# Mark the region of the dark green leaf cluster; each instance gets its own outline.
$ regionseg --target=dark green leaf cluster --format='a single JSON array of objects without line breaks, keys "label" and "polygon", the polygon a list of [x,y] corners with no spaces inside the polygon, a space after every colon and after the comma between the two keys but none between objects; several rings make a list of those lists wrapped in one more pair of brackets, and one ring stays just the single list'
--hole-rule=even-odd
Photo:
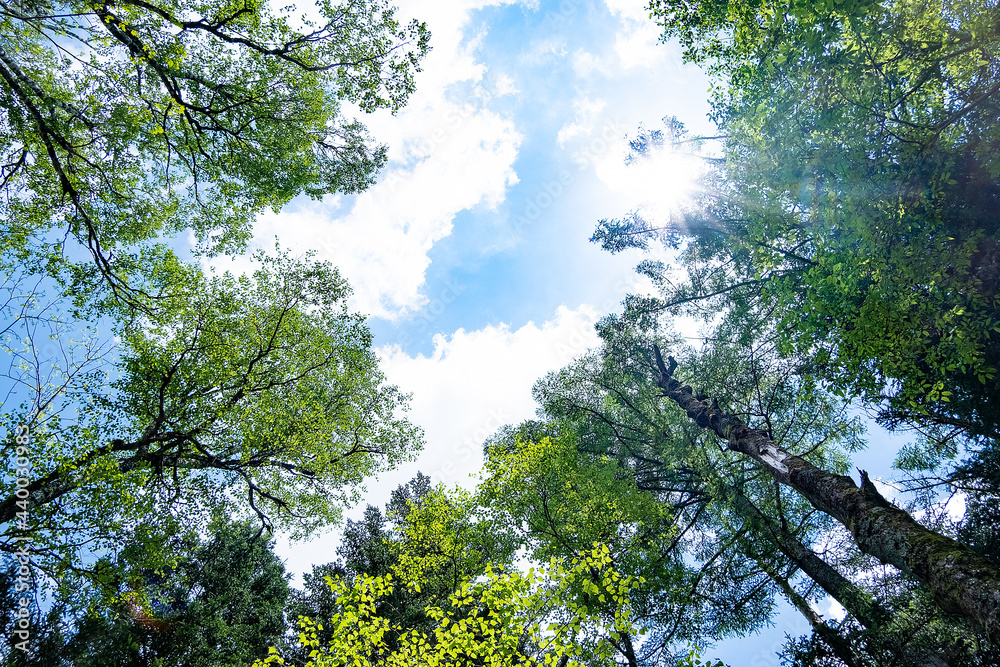
[{"label": "dark green leaf cluster", "polygon": [[[25,667],[110,667],[115,666],[154,667],[165,665],[184,667],[244,666],[268,652],[267,648],[280,638],[285,628],[283,610],[289,594],[288,577],[280,559],[273,553],[271,541],[259,535],[255,526],[245,525],[219,525],[208,539],[175,536],[169,543],[174,562],[153,571],[126,553],[116,562],[102,563],[108,584],[100,601],[77,598],[68,591],[59,591],[46,613],[35,613],[30,651],[24,654],[7,644],[2,651],[6,665]],[[4,574],[4,619],[8,625],[17,606],[11,606],[14,577]]]}]

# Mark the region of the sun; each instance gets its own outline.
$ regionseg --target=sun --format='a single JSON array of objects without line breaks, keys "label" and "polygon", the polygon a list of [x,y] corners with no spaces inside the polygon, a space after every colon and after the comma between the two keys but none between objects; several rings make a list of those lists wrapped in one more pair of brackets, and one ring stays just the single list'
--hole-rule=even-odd
[{"label": "sun", "polygon": [[626,196],[645,219],[662,224],[668,224],[677,219],[679,213],[692,205],[706,169],[704,158],[684,150],[683,146],[664,145],[626,161],[627,146],[616,155],[610,156],[598,166],[599,177],[612,189]]}]

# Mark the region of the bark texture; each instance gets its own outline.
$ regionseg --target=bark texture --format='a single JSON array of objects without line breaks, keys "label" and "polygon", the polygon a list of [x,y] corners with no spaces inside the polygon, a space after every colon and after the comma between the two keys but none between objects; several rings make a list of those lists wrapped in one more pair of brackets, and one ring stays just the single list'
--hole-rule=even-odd
[{"label": "bark texture", "polygon": [[769,539],[800,570],[843,606],[847,612],[857,620],[861,626],[869,629],[878,628],[891,621],[890,614],[875,601],[872,596],[848,579],[775,521],[766,515],[737,489],[727,486],[723,490],[728,500],[744,521],[750,524],[755,530]]},{"label": "bark texture", "polygon": [[[868,593],[848,579],[770,517],[765,514],[737,489],[723,485],[723,491],[743,520],[753,526],[755,531],[767,537],[785,556],[835,600],[866,629],[874,632],[866,643],[869,650],[879,657],[880,663],[904,664],[910,667],[950,667],[951,663],[930,648],[909,646],[910,638],[897,633],[885,632],[884,628],[893,620],[891,614]],[[847,664],[852,664],[843,656],[843,646],[833,644],[847,640],[829,626],[818,627],[791,594],[797,595],[786,580],[778,581],[777,576],[766,564],[758,561],[764,571],[776,582],[790,600],[810,622],[814,629]],[[851,656],[855,661],[861,659],[852,647]]]},{"label": "bark texture", "polygon": [[712,430],[727,443],[728,449],[754,458],[780,483],[790,486],[807,498],[813,506],[841,522],[850,532],[861,551],[914,576],[928,586],[938,604],[943,610],[965,616],[994,643],[1000,645],[1000,570],[989,561],[956,541],[926,528],[882,497],[864,471],[860,471],[862,483],[860,489],[851,478],[822,470],[799,457],[784,451],[762,431],[751,429],[739,419],[723,412],[714,398],[711,402],[695,398],[691,388],[672,378],[677,362],[670,356],[668,368],[664,363],[659,349],[654,345],[654,354],[658,368],[657,381],[665,396],[676,402],[700,427]]}]

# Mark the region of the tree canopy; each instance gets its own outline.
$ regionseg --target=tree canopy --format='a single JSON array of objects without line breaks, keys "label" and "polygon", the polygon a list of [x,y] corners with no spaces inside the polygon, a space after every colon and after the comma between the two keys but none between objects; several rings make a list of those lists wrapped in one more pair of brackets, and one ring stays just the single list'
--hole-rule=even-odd
[{"label": "tree canopy", "polygon": [[[47,2],[5,2],[0,10],[0,148],[4,261],[27,262],[72,284],[104,285],[121,297],[137,300],[138,248],[164,234],[192,229],[204,251],[228,253],[242,249],[256,214],[268,207],[277,209],[300,192],[315,197],[334,192],[356,193],[372,184],[377,170],[385,161],[385,147],[375,144],[361,123],[346,116],[341,106],[348,102],[367,112],[380,108],[400,109],[414,89],[414,75],[429,47],[427,26],[415,21],[402,27],[387,0],[322,1],[309,17],[291,7],[276,9],[262,2]],[[90,256],[90,265],[79,263],[81,248]]]},{"label": "tree canopy", "polygon": [[[946,425],[974,437],[996,437],[998,408],[995,385],[997,338],[1000,334],[997,211],[1000,207],[996,93],[1000,48],[993,2],[686,3],[656,1],[650,7],[668,36],[680,36],[690,59],[704,64],[718,77],[712,112],[725,141],[700,205],[675,219],[663,240],[676,244],[687,231],[693,232],[682,262],[687,277],[657,299],[632,301],[638,312],[728,307],[750,302],[771,313],[786,354],[799,353],[809,358],[809,372],[876,408],[887,426]],[[609,250],[644,242],[639,236],[657,225],[618,225],[613,242],[602,232]],[[649,263],[645,271],[665,278],[664,267]]]},{"label": "tree canopy", "polygon": [[364,478],[408,458],[422,444],[419,430],[403,418],[407,397],[385,382],[371,349],[371,336],[361,316],[346,311],[347,285],[330,265],[314,261],[264,258],[262,268],[251,276],[188,274],[187,294],[157,319],[141,318],[121,324],[119,356],[58,382],[27,387],[25,405],[4,415],[12,434],[22,418],[30,439],[24,447],[33,466],[25,494],[18,492],[16,458],[7,458],[0,512],[5,550],[15,549],[20,535],[31,533],[30,551],[35,564],[54,575],[87,568],[85,554],[115,549],[125,536],[148,541],[154,553],[168,535],[206,525],[214,517],[254,518],[266,529],[277,524],[299,538],[339,520],[341,510]]},{"label": "tree canopy", "polygon": [[[148,567],[140,550],[125,548],[115,564],[102,600],[81,595],[69,585],[59,590],[46,612],[37,612],[29,651],[21,653],[8,645],[4,665],[27,667],[100,667],[177,665],[187,667],[206,667],[210,665],[245,666],[266,652],[268,646],[281,639],[284,629],[283,609],[289,593],[288,576],[269,539],[259,535],[253,524],[227,525],[213,525],[207,538],[173,536],[169,542],[172,562],[155,570]],[[12,590],[17,579],[8,572],[3,581]],[[16,609],[16,603],[4,608],[5,619]]]},{"label": "tree canopy", "polygon": [[[667,246],[637,267],[656,287],[655,294],[628,296],[623,313],[605,317],[600,331],[608,344],[636,335],[650,346],[674,314],[694,315],[704,322],[705,347],[731,359],[732,352],[770,340],[775,362],[791,371],[801,397],[811,402],[827,389],[864,407],[890,428],[918,428],[919,441],[901,451],[897,464],[910,472],[931,471],[911,484],[925,492],[945,485],[969,493],[969,523],[957,533],[989,545],[990,526],[979,503],[991,496],[1000,396],[994,383],[1000,327],[998,257],[997,77],[1000,15],[995,3],[836,2],[832,3],[680,2],[654,0],[649,7],[667,36],[681,39],[688,59],[705,66],[714,77],[713,112],[721,147],[705,154],[703,189],[668,220],[649,220],[639,214],[601,222],[593,238],[610,251]],[[748,413],[730,402],[745,390],[694,360],[683,381],[660,385],[698,424],[723,436],[722,447],[741,452],[745,436],[775,442],[771,422],[755,418],[745,433],[727,415]],[[632,160],[705,141],[688,137],[673,118],[663,130],[643,131],[631,142]],[[789,472],[764,448],[758,463],[779,481]],[[857,491],[889,506],[866,477]],[[642,359],[642,343],[608,353]],[[867,659],[848,649],[835,657],[848,665]],[[967,616],[986,623],[993,612],[967,611]],[[991,596],[996,584],[984,583],[976,595]],[[625,447],[634,431],[621,430],[617,435]],[[969,556],[983,574],[993,566]],[[957,659],[938,637],[936,650]],[[886,602],[894,609],[907,606],[897,598]],[[963,450],[970,458],[959,466],[955,460]],[[815,507],[827,511],[823,501],[809,497]],[[847,524],[860,531],[860,515]]]},{"label": "tree canopy", "polygon": [[[0,551],[18,554],[50,582],[55,602],[31,655],[37,663],[381,665],[696,665],[713,642],[755,631],[771,621],[780,595],[806,618],[814,634],[788,642],[783,656],[797,666],[991,665],[1000,645],[1000,576],[994,506],[1000,495],[1000,390],[1000,8],[994,0],[650,0],[651,17],[713,76],[712,116],[718,136],[689,138],[676,118],[631,139],[629,164],[684,145],[705,164],[701,192],[664,222],[635,214],[601,222],[593,238],[613,252],[639,247],[653,252],[637,268],[655,288],[599,322],[600,346],[535,384],[540,420],[504,427],[484,445],[485,465],[477,491],[432,486],[422,474],[346,527],[336,561],[316,567],[289,604],[286,577],[262,536],[281,529],[301,538],[337,523],[364,479],[406,460],[422,445],[419,429],[405,419],[407,398],[382,376],[364,318],[346,309],[350,288],[327,262],[260,255],[253,275],[207,274],[182,262],[167,243],[174,233],[192,231],[195,256],[242,251],[256,215],[302,194],[357,193],[372,183],[387,153],[346,110],[401,109],[429,43],[425,25],[401,26],[387,0],[320,1],[312,18],[256,2],[39,2],[0,4],[0,255],[4,267],[1,343],[11,360],[3,419],[9,434],[0,492]],[[850,479],[850,455],[865,446],[853,406],[866,409],[888,428],[917,428],[921,437],[897,455],[921,504],[897,507],[863,470],[860,485]],[[966,495],[964,518],[934,516],[934,490],[947,486]],[[8,627],[25,606],[15,597],[16,563],[2,577],[0,601]],[[688,345],[670,328],[675,315],[696,315],[704,325],[702,345]],[[813,607],[825,595],[845,607],[845,620],[823,619]]]}]

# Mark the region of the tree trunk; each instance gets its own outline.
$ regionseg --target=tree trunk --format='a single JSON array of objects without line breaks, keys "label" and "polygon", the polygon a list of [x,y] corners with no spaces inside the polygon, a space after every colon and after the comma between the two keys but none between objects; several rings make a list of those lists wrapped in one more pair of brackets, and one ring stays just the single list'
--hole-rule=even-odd
[{"label": "tree trunk", "polygon": [[[950,662],[931,649],[909,646],[909,638],[895,633],[884,633],[881,629],[891,621],[891,614],[866,592],[843,575],[762,511],[737,489],[724,484],[720,486],[742,518],[760,534],[769,539],[784,555],[834,599],[867,630],[872,632],[866,644],[881,663],[883,659],[910,667],[950,667]],[[813,627],[840,657],[847,662],[841,655],[842,650],[830,642],[845,642],[845,638],[828,626],[817,628]],[[758,559],[758,564],[777,583],[776,576],[765,563]],[[782,582],[777,582],[783,591]],[[791,587],[785,580],[783,585]],[[836,633],[835,638],[828,631]],[[852,655],[858,659],[852,648]]]},{"label": "tree trunk", "polygon": [[928,586],[939,606],[946,611],[965,616],[994,643],[1000,645],[1000,570],[989,561],[956,541],[926,528],[918,523],[906,512],[894,506],[881,496],[865,472],[861,471],[862,487],[857,487],[851,478],[819,469],[806,461],[781,449],[762,431],[751,429],[737,418],[723,413],[715,399],[711,402],[695,399],[690,386],[684,386],[671,376],[677,365],[671,356],[669,369],[665,366],[658,347],[653,348],[659,370],[657,381],[666,396],[673,400],[700,426],[711,430],[728,443],[728,450],[742,453],[758,461],[774,479],[797,490],[816,508],[830,515],[847,527],[861,551],[914,576]]},{"label": "tree trunk", "polygon": [[890,621],[891,615],[874,600],[872,596],[848,579],[775,521],[766,515],[741,492],[727,485],[722,485],[723,492],[738,514],[760,534],[774,544],[786,557],[836,601],[865,628],[878,628]]},{"label": "tree trunk", "polygon": [[823,620],[821,616],[812,609],[809,604],[791,585],[787,579],[783,577],[766,564],[758,562],[765,573],[777,584],[791,604],[807,619],[814,631],[843,663],[849,667],[869,667],[869,663],[856,653],[851,642]]}]

